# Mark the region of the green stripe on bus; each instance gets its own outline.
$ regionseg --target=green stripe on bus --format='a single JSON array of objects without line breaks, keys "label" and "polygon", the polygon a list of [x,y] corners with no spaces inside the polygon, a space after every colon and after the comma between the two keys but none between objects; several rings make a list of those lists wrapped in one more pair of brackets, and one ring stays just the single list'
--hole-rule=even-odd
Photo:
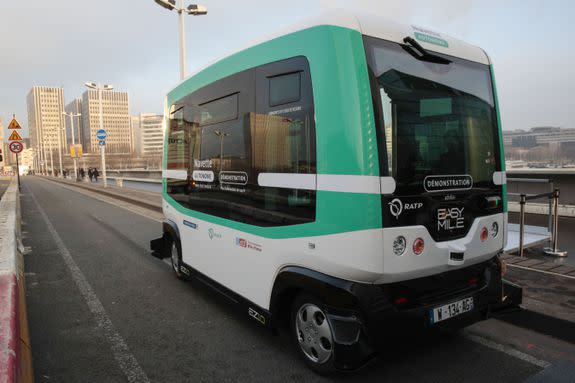
[{"label": "green stripe on bus", "polygon": [[271,227],[259,227],[238,222],[188,209],[179,204],[168,195],[164,193],[164,199],[179,212],[188,216],[211,223],[266,238],[281,239],[318,236],[381,228],[381,196],[372,194],[345,193],[322,191],[318,191],[316,196],[317,204],[316,215],[317,219],[315,222],[298,225]]}]

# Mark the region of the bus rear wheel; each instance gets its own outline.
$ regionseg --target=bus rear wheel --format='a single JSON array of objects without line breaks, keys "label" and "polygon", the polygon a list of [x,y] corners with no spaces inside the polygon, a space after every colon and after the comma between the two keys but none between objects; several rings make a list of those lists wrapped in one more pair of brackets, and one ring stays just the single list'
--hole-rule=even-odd
[{"label": "bus rear wheel", "polygon": [[304,294],[297,297],[293,303],[290,318],[292,339],[300,355],[308,367],[314,371],[322,375],[328,375],[336,372],[334,361],[333,351],[334,347],[334,336],[325,311],[323,303],[311,295]]},{"label": "bus rear wheel", "polygon": [[170,237],[169,241],[170,256],[171,260],[172,268],[177,278],[181,280],[186,280],[186,276],[182,273],[181,268],[182,259],[181,254],[181,245],[179,241]]}]

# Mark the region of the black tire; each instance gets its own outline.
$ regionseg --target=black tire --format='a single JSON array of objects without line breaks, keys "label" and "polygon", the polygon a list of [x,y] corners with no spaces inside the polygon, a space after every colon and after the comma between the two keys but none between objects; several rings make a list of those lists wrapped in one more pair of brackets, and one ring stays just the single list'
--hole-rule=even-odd
[{"label": "black tire", "polygon": [[181,271],[182,255],[181,244],[179,240],[175,239],[175,241],[170,235],[167,240],[167,246],[171,261],[172,269],[174,273],[179,280],[187,280],[186,275]]},{"label": "black tire", "polygon": [[[334,347],[333,340],[334,339],[330,324],[326,316],[325,305],[320,300],[309,294],[300,294],[293,302],[290,314],[290,336],[298,353],[306,365],[315,372],[321,375],[332,375],[337,371],[335,367],[333,351]],[[311,317],[305,318],[299,316],[304,312]],[[324,336],[327,330],[329,330],[329,336]]]}]

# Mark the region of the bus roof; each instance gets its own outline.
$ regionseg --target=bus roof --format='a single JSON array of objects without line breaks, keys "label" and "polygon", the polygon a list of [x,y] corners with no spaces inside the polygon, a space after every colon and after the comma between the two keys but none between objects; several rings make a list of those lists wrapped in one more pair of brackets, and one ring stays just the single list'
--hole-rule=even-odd
[{"label": "bus roof", "polygon": [[318,26],[327,25],[341,27],[357,31],[361,34],[403,44],[403,39],[408,36],[413,37],[427,50],[469,60],[487,65],[491,64],[489,58],[483,49],[447,35],[413,25],[402,24],[388,18],[376,15],[358,12],[354,13],[351,11],[337,8],[326,10],[288,26],[281,28],[274,32],[249,43],[238,49],[233,50],[193,72],[188,78],[192,77],[203,70],[219,61],[249,48],[285,35]]}]

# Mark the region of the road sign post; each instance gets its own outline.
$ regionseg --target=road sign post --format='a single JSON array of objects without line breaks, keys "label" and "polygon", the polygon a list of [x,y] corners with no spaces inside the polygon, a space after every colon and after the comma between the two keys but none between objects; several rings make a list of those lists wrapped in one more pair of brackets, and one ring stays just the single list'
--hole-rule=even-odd
[{"label": "road sign post", "polygon": [[21,127],[15,118],[15,114],[8,127],[9,130],[13,130],[8,140],[11,141],[9,145],[10,151],[16,155],[16,169],[18,189],[20,190],[21,186],[20,187],[19,166],[19,153],[23,151],[24,146],[22,142],[22,138],[18,132]]},{"label": "road sign post", "polygon": [[102,170],[102,174],[104,186],[106,189],[107,185],[106,162],[105,153],[105,146],[106,148],[105,142],[107,135],[106,131],[103,129],[99,129],[97,132],[96,137],[98,138],[100,147],[101,155]]}]

